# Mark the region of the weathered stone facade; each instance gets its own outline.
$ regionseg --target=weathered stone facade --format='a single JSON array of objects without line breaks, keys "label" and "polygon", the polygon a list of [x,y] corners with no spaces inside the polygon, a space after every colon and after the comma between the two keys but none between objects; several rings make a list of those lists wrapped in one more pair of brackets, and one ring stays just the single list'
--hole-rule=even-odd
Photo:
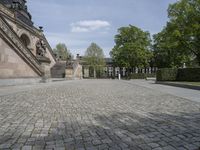
[{"label": "weathered stone facade", "polygon": [[[17,78],[44,77],[42,76],[50,77],[50,68],[55,65],[56,61],[51,48],[44,35],[41,29],[38,29],[34,27],[32,22],[31,17],[27,10],[24,0],[15,1],[9,0],[11,1],[1,1],[0,4],[0,78]],[[43,44],[42,46],[44,53],[41,58],[37,52],[37,46],[39,42]],[[21,15],[21,17],[18,16]]]},{"label": "weathered stone facade", "polygon": [[0,74],[0,78],[10,78],[27,77],[36,77],[38,76],[19,56],[15,53],[11,47],[9,47],[7,43],[5,43],[1,38],[0,43]]},{"label": "weathered stone facade", "polygon": [[80,63],[80,57],[78,53],[77,56],[75,60],[68,61],[66,64],[65,74],[65,78],[68,79],[74,80],[78,79],[82,79],[83,77],[83,69],[81,64]]}]

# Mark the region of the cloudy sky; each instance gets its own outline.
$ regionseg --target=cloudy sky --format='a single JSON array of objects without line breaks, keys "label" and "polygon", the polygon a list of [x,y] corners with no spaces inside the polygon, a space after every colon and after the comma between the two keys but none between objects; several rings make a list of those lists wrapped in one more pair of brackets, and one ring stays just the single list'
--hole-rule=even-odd
[{"label": "cloudy sky", "polygon": [[65,43],[70,50],[74,55],[78,53],[83,55],[88,46],[93,42],[97,43],[103,49],[106,56],[109,56],[110,51],[114,45],[114,37],[117,33],[117,29],[123,26],[127,26],[130,24],[141,28],[146,31],[149,31],[152,35],[160,31],[166,23],[167,19],[167,9],[169,4],[178,1],[176,0],[28,0],[28,9],[32,15],[35,26],[44,26],[44,33],[53,49],[57,43]]}]

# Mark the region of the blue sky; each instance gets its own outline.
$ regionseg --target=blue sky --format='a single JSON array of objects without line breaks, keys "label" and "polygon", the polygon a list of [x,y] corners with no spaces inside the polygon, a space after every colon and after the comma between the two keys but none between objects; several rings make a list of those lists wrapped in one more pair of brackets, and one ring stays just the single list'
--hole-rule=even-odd
[{"label": "blue sky", "polygon": [[65,43],[70,51],[75,55],[78,53],[83,56],[88,46],[93,42],[97,43],[104,51],[105,55],[108,56],[110,51],[114,45],[114,37],[117,33],[117,29],[123,26],[127,26],[131,24],[151,33],[154,34],[160,31],[166,23],[168,19],[167,16],[167,9],[169,4],[178,1],[176,0],[28,0],[28,9],[32,15],[35,26],[44,26],[44,33],[53,49],[57,43]]}]

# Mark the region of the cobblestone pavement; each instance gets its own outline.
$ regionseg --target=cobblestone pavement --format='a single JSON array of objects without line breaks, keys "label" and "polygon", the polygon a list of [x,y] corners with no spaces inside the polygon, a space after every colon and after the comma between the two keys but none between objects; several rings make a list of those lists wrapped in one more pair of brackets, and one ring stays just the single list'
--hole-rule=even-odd
[{"label": "cobblestone pavement", "polygon": [[42,149],[69,150],[160,150],[197,150],[200,146],[200,103],[194,102],[167,94],[166,93],[121,81],[113,80],[81,80],[83,81],[63,82],[39,86],[15,93],[2,96],[0,96],[0,149],[7,149],[38,150]]}]

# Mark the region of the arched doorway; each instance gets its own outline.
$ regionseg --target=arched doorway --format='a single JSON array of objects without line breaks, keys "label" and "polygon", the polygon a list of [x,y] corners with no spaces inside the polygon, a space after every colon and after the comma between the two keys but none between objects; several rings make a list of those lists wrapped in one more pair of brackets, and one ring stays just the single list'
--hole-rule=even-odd
[{"label": "arched doorway", "polygon": [[26,47],[30,49],[30,43],[31,43],[29,38],[26,34],[22,34],[20,37],[21,40]]}]

